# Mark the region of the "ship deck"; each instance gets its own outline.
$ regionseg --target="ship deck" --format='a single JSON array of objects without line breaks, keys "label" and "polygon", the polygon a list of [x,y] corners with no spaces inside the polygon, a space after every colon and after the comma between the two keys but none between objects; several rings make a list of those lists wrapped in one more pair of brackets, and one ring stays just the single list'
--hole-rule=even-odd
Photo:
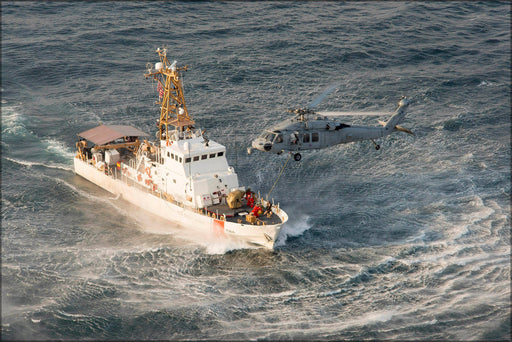
[{"label": "ship deck", "polygon": [[[230,222],[239,223],[250,224],[246,219],[246,215],[250,214],[253,208],[250,207],[245,204],[242,204],[242,207],[234,209],[230,208],[225,204],[219,204],[215,205],[209,206],[205,209],[210,215],[214,214],[218,217],[225,214],[226,221]],[[252,223],[252,224],[257,225],[273,225],[282,223],[282,221],[278,215],[274,213],[270,215],[261,214],[256,218],[256,222]]]}]

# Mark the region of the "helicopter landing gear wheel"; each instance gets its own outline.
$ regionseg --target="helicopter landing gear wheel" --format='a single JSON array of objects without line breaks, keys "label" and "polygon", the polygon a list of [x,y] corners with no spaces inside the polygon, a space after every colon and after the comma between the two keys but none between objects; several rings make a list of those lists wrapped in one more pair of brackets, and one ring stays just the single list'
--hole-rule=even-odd
[{"label": "helicopter landing gear wheel", "polygon": [[379,150],[380,149],[380,145],[376,143],[372,138],[371,141],[372,141],[374,145],[376,150]]},{"label": "helicopter landing gear wheel", "polygon": [[301,154],[299,153],[295,153],[294,156],[294,160],[296,161],[300,161],[301,159]]}]

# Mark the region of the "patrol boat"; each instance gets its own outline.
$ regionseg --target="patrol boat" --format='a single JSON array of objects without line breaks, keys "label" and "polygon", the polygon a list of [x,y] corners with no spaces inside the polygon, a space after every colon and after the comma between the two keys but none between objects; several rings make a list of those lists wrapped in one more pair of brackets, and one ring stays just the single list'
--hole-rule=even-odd
[{"label": "patrol boat", "polygon": [[239,185],[237,173],[227,162],[225,146],[207,138],[203,130],[195,128],[195,122],[189,114],[185,101],[182,82],[182,74],[188,66],[178,67],[176,61],[169,63],[166,49],[158,48],[157,53],[161,61],[153,65],[148,63],[146,77],[153,79],[157,84],[159,98],[156,102],[161,108],[160,117],[157,123],[156,141],[147,141],[148,134],[130,126],[122,125],[101,125],[78,134],[77,151],[74,161],[74,169],[77,174],[115,195],[149,212],[184,228],[242,242],[255,246],[272,249],[283,225],[289,217],[274,200],[260,198],[255,192]]}]

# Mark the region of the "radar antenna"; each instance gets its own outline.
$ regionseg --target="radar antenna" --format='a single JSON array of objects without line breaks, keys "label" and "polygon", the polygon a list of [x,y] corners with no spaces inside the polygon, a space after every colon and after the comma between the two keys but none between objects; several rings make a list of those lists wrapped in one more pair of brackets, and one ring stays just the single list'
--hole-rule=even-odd
[{"label": "radar antenna", "polygon": [[158,129],[157,135],[160,140],[169,140],[170,136],[170,131],[175,130],[182,132],[187,128],[195,124],[194,120],[189,116],[184,97],[181,72],[187,70],[188,66],[180,67],[176,66],[177,62],[175,61],[171,64],[167,58],[167,48],[158,48],[156,51],[160,57],[160,62],[156,63],[154,71],[148,68],[148,73],[144,75],[147,78],[151,77],[158,82],[157,88],[159,95],[159,100],[155,103],[161,105],[161,109],[160,118],[157,123]]}]

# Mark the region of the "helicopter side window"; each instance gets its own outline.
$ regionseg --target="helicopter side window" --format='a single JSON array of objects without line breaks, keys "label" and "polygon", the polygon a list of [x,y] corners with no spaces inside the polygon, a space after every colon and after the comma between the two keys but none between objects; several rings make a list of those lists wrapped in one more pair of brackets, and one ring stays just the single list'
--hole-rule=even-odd
[{"label": "helicopter side window", "polygon": [[315,132],[316,133],[312,133],[312,142],[318,142],[319,140],[319,133]]},{"label": "helicopter side window", "polygon": [[278,133],[280,134],[277,134],[275,139],[275,143],[281,143],[283,142],[283,138],[282,134]]},{"label": "helicopter side window", "polygon": [[310,134],[308,133],[303,133],[303,143],[307,143],[310,142]]}]

